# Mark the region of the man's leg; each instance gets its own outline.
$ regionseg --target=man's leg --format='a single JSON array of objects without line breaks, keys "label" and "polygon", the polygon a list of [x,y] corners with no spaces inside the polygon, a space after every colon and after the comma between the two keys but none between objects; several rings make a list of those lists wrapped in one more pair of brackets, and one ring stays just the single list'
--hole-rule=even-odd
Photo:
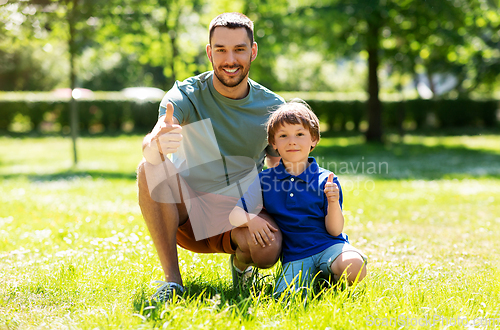
[{"label": "man's leg", "polygon": [[[233,229],[231,232],[231,242],[236,250],[236,255],[234,263],[237,268],[244,271],[249,265],[253,265],[259,268],[271,268],[278,260],[281,252],[282,242],[282,235],[281,231],[275,232],[275,240],[271,242],[270,246],[263,247],[259,244],[256,245],[250,235],[247,227],[242,228],[238,227]],[[275,228],[279,228],[275,222],[267,212],[263,211],[259,215],[274,226]]]},{"label": "man's leg", "polygon": [[[140,208],[159,257],[162,268],[165,275],[165,281],[170,282],[174,282],[183,285],[179,268],[176,236],[178,227],[186,222],[188,218],[188,214],[184,203],[160,203],[154,200],[151,196],[146,178],[146,167],[148,164],[143,160],[139,165],[137,171],[138,196]],[[163,181],[156,189],[160,189],[159,195],[167,196],[171,196],[170,200],[174,201],[178,190],[176,177],[174,176],[167,180]]]}]

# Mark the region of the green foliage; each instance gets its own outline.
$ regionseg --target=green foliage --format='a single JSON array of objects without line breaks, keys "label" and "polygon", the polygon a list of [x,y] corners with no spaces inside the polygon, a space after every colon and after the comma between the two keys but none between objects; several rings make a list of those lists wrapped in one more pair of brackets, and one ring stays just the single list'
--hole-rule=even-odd
[{"label": "green foliage", "polygon": [[[151,130],[158,118],[158,101],[125,100],[120,93],[100,94],[99,98],[91,100],[86,99],[78,101],[79,121],[80,130],[87,132],[94,130],[100,131],[105,130],[111,131],[122,130],[125,123],[132,125],[134,129],[144,132]],[[0,129],[7,131],[17,113],[28,117],[31,123],[31,129],[42,130],[41,123],[45,121],[61,129],[70,125],[70,100],[56,99],[51,93],[46,94],[38,94],[38,98],[26,98],[26,94],[20,94],[17,99],[6,101],[0,101]]]},{"label": "green foliage", "polygon": [[291,26],[292,31],[291,42],[300,46],[302,52],[312,48],[324,53],[326,57],[335,58],[335,54],[341,57],[355,58],[359,56],[367,60],[368,72],[366,87],[369,94],[368,111],[369,128],[366,134],[369,140],[382,141],[381,118],[382,114],[379,98],[379,65],[388,67],[389,75],[399,73],[399,80],[395,84],[396,89],[401,91],[405,75],[407,84],[409,80],[417,81],[418,74],[423,74],[429,79],[432,92],[436,94],[435,83],[435,73],[448,73],[459,79],[454,92],[465,96],[480,85],[492,85],[500,74],[500,60],[498,27],[500,23],[497,5],[491,2],[471,0],[443,1],[415,1],[327,0],[313,2],[301,0],[291,14],[295,18]]},{"label": "green foliage", "polygon": [[[498,100],[475,100],[467,99],[445,100],[429,100],[416,99],[403,101],[383,101],[384,110],[383,119],[385,128],[398,128],[405,123],[414,123],[414,128],[435,127],[494,127],[499,124],[497,118]],[[158,100],[143,101],[123,99],[120,93],[98,93],[94,99],[83,99],[78,101],[80,129],[85,132],[96,130],[100,131],[104,130],[113,131],[122,129],[126,123],[133,126],[134,130],[148,132],[156,122],[158,114]],[[12,96],[0,102],[0,129],[7,131],[17,113],[30,119],[32,129],[40,130],[42,121],[54,122],[61,128],[69,125],[69,100],[55,100],[51,93],[45,94],[33,94],[26,100],[27,94],[2,94]],[[366,113],[366,102],[357,100],[349,100],[339,101],[337,95],[328,93],[316,94],[285,93],[286,96],[302,96],[323,122],[327,124],[328,130],[345,130],[348,122],[353,124],[352,129],[359,132],[361,123],[367,120]],[[430,117],[435,118],[435,123],[429,121]]]}]

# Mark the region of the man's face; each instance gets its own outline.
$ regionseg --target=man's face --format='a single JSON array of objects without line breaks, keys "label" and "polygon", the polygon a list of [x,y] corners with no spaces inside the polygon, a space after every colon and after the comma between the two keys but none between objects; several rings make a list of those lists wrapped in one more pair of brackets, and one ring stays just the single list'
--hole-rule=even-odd
[{"label": "man's face", "polygon": [[257,54],[257,44],[255,43],[252,45],[249,39],[245,28],[239,28],[233,29],[222,27],[216,27],[213,34],[210,45],[207,45],[207,54],[212,64],[215,76],[225,87],[237,87],[248,75],[251,63],[255,58]]}]

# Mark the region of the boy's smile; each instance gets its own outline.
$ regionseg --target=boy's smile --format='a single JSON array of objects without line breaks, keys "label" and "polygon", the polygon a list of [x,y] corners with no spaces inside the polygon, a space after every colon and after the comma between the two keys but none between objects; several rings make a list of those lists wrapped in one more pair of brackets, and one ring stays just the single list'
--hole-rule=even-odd
[{"label": "boy's smile", "polygon": [[302,125],[298,124],[290,124],[284,123],[275,133],[273,148],[278,150],[279,153],[288,172],[294,175],[298,175],[304,171],[309,164],[308,160],[309,154],[312,148],[315,147],[318,141],[313,140],[309,130]]}]

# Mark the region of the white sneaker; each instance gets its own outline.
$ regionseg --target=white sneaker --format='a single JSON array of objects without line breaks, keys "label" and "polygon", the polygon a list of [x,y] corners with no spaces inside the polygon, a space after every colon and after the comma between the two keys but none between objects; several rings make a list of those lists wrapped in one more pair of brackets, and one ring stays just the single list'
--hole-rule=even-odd
[{"label": "white sneaker", "polygon": [[165,303],[171,301],[174,295],[181,296],[184,292],[184,288],[180,284],[173,282],[155,281],[158,285],[156,293],[151,296],[151,300],[160,303]]},{"label": "white sneaker", "polygon": [[235,289],[241,286],[243,288],[250,282],[253,276],[253,270],[254,270],[252,266],[247,267],[244,271],[239,270],[234,264],[234,261],[235,255],[231,255],[230,258],[229,262],[232,276],[233,286]]}]

